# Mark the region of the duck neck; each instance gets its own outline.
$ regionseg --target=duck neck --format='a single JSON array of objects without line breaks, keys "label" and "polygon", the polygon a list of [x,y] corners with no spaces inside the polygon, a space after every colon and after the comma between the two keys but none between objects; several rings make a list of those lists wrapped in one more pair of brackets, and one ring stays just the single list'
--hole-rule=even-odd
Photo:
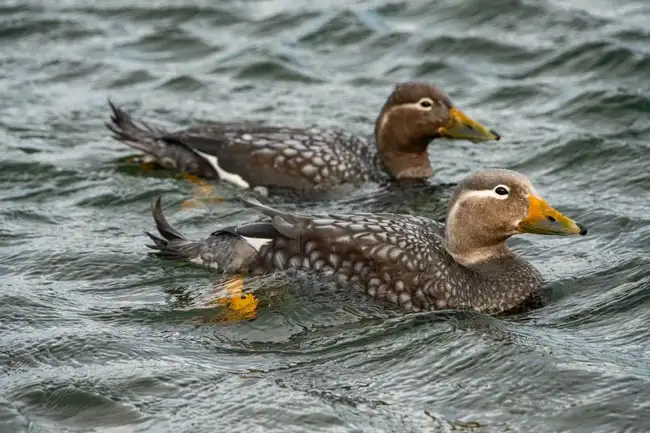
[{"label": "duck neck", "polygon": [[447,251],[453,258],[456,262],[466,267],[474,267],[497,260],[502,260],[513,256],[512,252],[505,242],[505,241],[494,245],[476,246],[463,246],[447,241],[446,246]]},{"label": "duck neck", "polygon": [[391,177],[395,179],[425,179],[433,176],[433,170],[430,163],[427,151],[428,145],[431,140],[431,137],[413,137],[413,133],[407,129],[408,122],[399,122],[395,119],[391,120],[390,111],[379,116],[376,123],[375,134],[376,144],[379,158],[382,164]]},{"label": "duck neck", "polygon": [[514,254],[507,244],[508,236],[495,236],[489,228],[481,225],[481,218],[477,217],[466,219],[454,214],[454,207],[448,217],[445,240],[446,251],[450,255],[457,270],[457,277],[463,281],[464,304],[475,305],[474,309],[488,313],[497,313],[516,310],[520,308],[527,309],[545,302],[547,294],[541,288],[542,277],[533,266]]},{"label": "duck neck", "polygon": [[428,159],[427,152],[417,153],[391,152],[379,152],[380,160],[391,177],[398,180],[415,179],[419,180],[428,178],[433,175],[433,171]]},{"label": "duck neck", "polygon": [[509,236],[493,229],[486,221],[485,217],[480,209],[470,206],[463,195],[452,200],[447,215],[445,233],[445,243],[447,251],[458,263],[467,266],[513,255],[506,243]]}]

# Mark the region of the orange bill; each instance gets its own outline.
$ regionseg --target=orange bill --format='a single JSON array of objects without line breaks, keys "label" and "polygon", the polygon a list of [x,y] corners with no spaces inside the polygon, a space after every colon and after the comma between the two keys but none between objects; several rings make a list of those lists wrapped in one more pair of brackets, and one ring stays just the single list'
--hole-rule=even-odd
[{"label": "orange bill", "polygon": [[527,216],[518,225],[518,231],[522,233],[531,233],[543,235],[584,235],[588,232],[586,228],[553,208],[543,199],[537,196],[531,194],[529,197],[529,208]]},{"label": "orange bill", "polygon": [[475,142],[480,142],[494,140],[498,140],[502,137],[497,132],[481,124],[474,120],[457,108],[453,107],[450,111],[450,119],[448,124],[438,129],[439,134],[443,137],[454,139],[463,139]]}]

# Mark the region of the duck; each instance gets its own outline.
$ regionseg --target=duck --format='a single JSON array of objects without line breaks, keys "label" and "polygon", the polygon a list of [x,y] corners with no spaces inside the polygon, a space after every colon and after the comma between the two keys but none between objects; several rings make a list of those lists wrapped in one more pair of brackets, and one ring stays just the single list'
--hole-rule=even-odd
[{"label": "duck", "polygon": [[467,310],[488,314],[506,314],[526,311],[545,305],[551,297],[538,269],[511,250],[506,241],[514,235],[527,234],[566,236],[587,234],[586,228],[552,207],[538,193],[528,177],[520,173],[504,169],[484,169],[476,172],[461,180],[454,189],[448,204],[445,224],[419,215],[385,213],[307,214],[285,212],[261,203],[257,198],[241,197],[243,205],[260,213],[266,220],[224,227],[200,240],[189,240],[169,224],[162,211],[160,195],[152,205],[153,218],[160,236],[147,232],[153,244],[148,245],[154,255],[170,260],[181,260],[208,267],[230,275],[253,276],[294,269],[317,273],[360,288],[370,297],[387,302],[407,312],[442,310]]},{"label": "duck", "polygon": [[175,131],[170,131],[136,120],[109,100],[111,112],[110,120],[105,123],[113,138],[145,154],[143,160],[203,181],[223,180],[239,188],[266,191],[270,188],[287,189],[293,191],[328,190],[342,185],[355,187],[367,182],[384,182],[394,180],[424,180],[434,175],[427,151],[429,143],[440,138],[481,142],[501,139],[501,135],[471,118],[453,104],[445,92],[436,85],[419,82],[397,83],[376,118],[374,137],[355,135],[338,130],[324,129],[313,126],[307,128],[268,126],[258,122],[201,124]]}]

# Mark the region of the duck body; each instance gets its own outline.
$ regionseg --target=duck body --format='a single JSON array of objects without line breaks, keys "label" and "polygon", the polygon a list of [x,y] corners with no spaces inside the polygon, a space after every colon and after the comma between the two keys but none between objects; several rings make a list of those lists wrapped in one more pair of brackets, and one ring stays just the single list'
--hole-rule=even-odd
[{"label": "duck body", "polygon": [[377,117],[374,136],[366,137],[314,127],[305,128],[268,126],[257,123],[218,123],[192,126],[186,129],[170,132],[133,119],[126,112],[109,102],[112,112],[110,119],[106,124],[114,138],[144,153],[147,161],[154,162],[166,168],[208,179],[221,179],[242,188],[269,187],[291,188],[296,190],[325,189],[347,184],[356,185],[371,181],[381,181],[393,179],[425,179],[434,174],[427,154],[428,143],[438,138],[464,139],[478,142],[501,139],[498,134],[473,120],[452,105],[448,97],[438,87],[420,83],[404,83],[396,86]]},{"label": "duck body", "polygon": [[[466,251],[463,237],[457,246],[449,230],[460,230],[457,224],[445,225],[421,216],[370,213],[307,215],[284,212],[262,204],[256,200],[246,199],[244,203],[269,218],[270,222],[261,222],[220,229],[202,241],[190,241],[172,228],[163,216],[159,199],[153,209],[154,219],[162,238],[149,234],[156,245],[149,246],[165,257],[186,260],[230,273],[264,274],[293,268],[314,271],[360,287],[371,297],[392,302],[407,311],[450,309],[470,310],[491,314],[520,311],[541,306],[548,300],[549,292],[543,287],[541,275],[535,268],[512,252],[503,241],[478,245]],[[587,231],[549,206],[544,217],[531,212],[526,209],[517,222],[518,230],[546,230],[548,234],[583,234]],[[505,205],[500,200],[487,197],[478,198],[475,190],[463,190],[468,184],[459,184],[464,193],[452,199],[453,219],[463,219],[455,205],[462,207],[471,200],[481,200],[472,207]],[[499,224],[499,217],[494,217],[489,227],[506,227]],[[461,227],[469,233],[482,225],[477,222],[473,226]],[[519,200],[508,205],[520,207]]]},{"label": "duck body", "polygon": [[370,181],[384,181],[390,178],[383,169],[372,139],[353,135],[333,130],[324,130],[314,127],[306,129],[255,125],[231,124],[210,124],[194,126],[183,130],[172,132],[137,125],[125,112],[111,104],[113,112],[111,129],[116,138],[149,155],[151,160],[166,168],[194,175],[204,179],[224,180],[241,188],[248,188],[261,186],[307,190],[315,188],[328,188],[346,184],[358,185]]}]

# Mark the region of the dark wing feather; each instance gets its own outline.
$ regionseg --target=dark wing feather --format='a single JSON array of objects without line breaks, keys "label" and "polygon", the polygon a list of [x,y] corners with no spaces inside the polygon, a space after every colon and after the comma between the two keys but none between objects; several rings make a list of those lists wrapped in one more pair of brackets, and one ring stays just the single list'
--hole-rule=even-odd
[{"label": "dark wing feather", "polygon": [[270,217],[275,228],[283,235],[291,239],[311,239],[325,242],[338,250],[346,250],[357,251],[370,260],[412,272],[416,271],[424,272],[436,266],[440,259],[439,252],[444,246],[444,227],[438,222],[420,217],[408,215],[362,213],[346,215],[329,214],[309,216],[284,212],[272,208],[252,199],[244,199],[245,204]]},{"label": "dark wing feather", "polygon": [[214,125],[208,125],[201,127],[195,127],[163,136],[164,140],[179,142],[196,151],[216,157],[221,168],[230,173],[237,174],[252,186],[264,186],[287,187],[295,189],[310,189],[317,185],[338,185],[349,182],[362,182],[369,179],[370,165],[374,151],[366,140],[330,131],[304,130],[263,126],[254,126],[242,131],[234,126]]}]

